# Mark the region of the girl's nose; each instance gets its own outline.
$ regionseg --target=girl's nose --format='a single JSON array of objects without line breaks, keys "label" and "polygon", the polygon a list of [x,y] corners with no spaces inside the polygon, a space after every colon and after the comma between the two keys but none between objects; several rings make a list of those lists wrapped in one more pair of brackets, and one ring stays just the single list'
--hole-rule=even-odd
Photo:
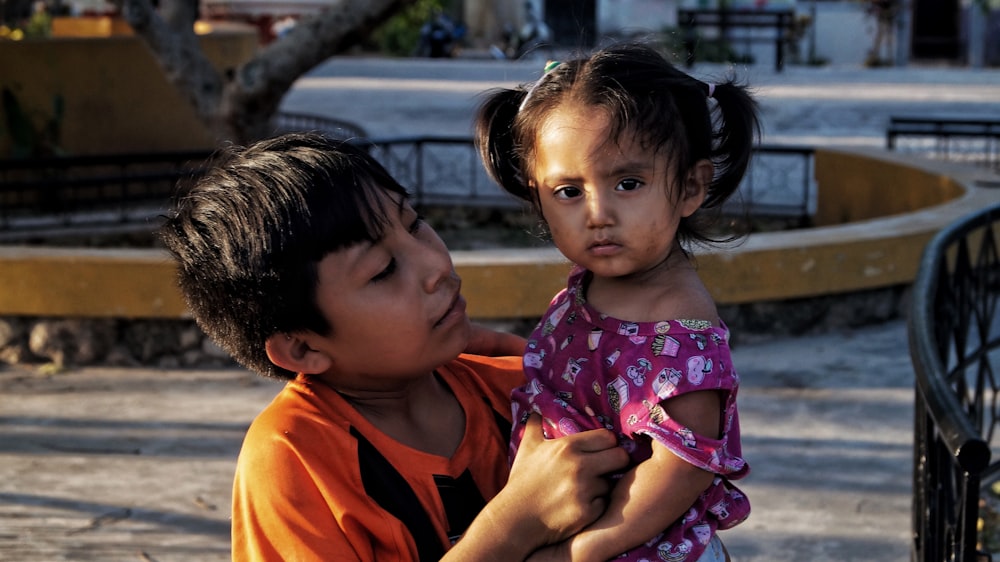
[{"label": "girl's nose", "polygon": [[602,228],[612,224],[612,210],[609,202],[606,197],[598,193],[592,193],[588,195],[587,204],[587,226],[590,228]]}]

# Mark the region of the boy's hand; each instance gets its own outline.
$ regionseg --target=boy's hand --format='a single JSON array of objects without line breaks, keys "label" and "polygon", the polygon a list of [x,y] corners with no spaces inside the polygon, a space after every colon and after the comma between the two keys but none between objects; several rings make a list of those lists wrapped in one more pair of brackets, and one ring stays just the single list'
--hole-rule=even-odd
[{"label": "boy's hand", "polygon": [[539,416],[532,416],[528,423],[506,485],[496,497],[488,503],[464,536],[447,555],[446,559],[462,560],[475,559],[481,562],[524,560],[540,547],[562,541],[596,520],[604,512],[612,485],[606,475],[625,468],[629,461],[627,453],[619,446],[613,433],[603,429],[587,431],[553,440],[544,439]]},{"label": "boy's hand", "polygon": [[542,528],[546,531],[541,544],[552,544],[566,539],[592,522],[604,512],[612,483],[606,475],[624,468],[629,462],[627,453],[619,446],[613,433],[603,429],[584,432],[547,441],[543,435],[540,416],[531,416],[511,470],[507,487],[521,494],[522,509],[536,513]]}]

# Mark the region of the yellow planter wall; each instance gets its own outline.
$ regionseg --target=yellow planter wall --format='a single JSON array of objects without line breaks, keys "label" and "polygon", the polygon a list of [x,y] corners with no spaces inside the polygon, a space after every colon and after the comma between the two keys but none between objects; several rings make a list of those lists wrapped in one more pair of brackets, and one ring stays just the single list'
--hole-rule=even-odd
[{"label": "yellow planter wall", "polygon": [[[155,59],[141,39],[130,35],[112,35],[107,37],[70,37],[0,42],[0,86],[12,91],[38,126],[53,115],[53,99],[56,94],[63,96],[65,108],[59,145],[70,154],[80,155],[152,151],[167,151],[214,148],[214,142],[191,108],[168,82]],[[218,69],[233,68],[250,59],[257,49],[257,35],[252,28],[233,29],[199,36],[204,52]],[[0,130],[0,158],[9,153],[11,139]],[[72,32],[80,32],[87,22],[81,21]],[[102,32],[100,22],[89,22],[98,27],[93,33]],[[111,22],[107,33],[113,33],[117,24]]]},{"label": "yellow planter wall", "polygon": [[915,157],[891,152],[881,152],[878,158],[872,158],[868,153],[838,150],[826,150],[818,148],[815,152],[815,178],[819,186],[817,215],[813,218],[815,226],[831,226],[906,213],[944,203],[960,196],[965,190],[940,167],[928,169],[913,165]]},{"label": "yellow planter wall", "polygon": [[[719,305],[802,298],[897,286],[914,280],[925,244],[936,232],[959,218],[1000,200],[1000,190],[977,186],[978,178],[996,178],[986,171],[939,162],[902,159],[888,152],[817,151],[817,168],[825,169],[820,181],[821,199],[839,203],[839,208],[861,218],[850,223],[753,235],[738,247],[696,254],[699,271]],[[188,315],[175,284],[173,264],[162,250],[106,250],[0,246],[0,315],[154,318],[180,318]],[[479,319],[539,317],[555,292],[563,287],[569,264],[553,249],[509,249],[452,252],[456,268],[462,279],[470,316]],[[832,175],[826,163],[851,162],[904,180],[882,184],[879,196],[867,195],[856,186],[861,180],[854,170],[843,168],[843,176]],[[874,215],[891,211],[889,216]]]}]

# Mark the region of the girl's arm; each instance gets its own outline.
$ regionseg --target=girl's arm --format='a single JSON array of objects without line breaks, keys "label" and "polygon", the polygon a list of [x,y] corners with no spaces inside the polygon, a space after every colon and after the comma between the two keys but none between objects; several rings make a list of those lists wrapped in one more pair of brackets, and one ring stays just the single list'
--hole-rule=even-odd
[{"label": "girl's arm", "polygon": [[486,356],[518,356],[523,354],[527,339],[511,333],[498,331],[484,326],[473,323],[470,339],[464,353]]},{"label": "girl's arm", "polygon": [[453,548],[448,551],[442,561],[465,560],[508,562],[525,560],[535,549],[564,540],[593,521],[604,511],[611,485],[605,475],[624,468],[628,462],[628,457],[611,432],[602,429],[584,432],[556,440],[544,440],[540,419],[534,415],[528,424],[506,486],[487,504]]},{"label": "girl's arm", "polygon": [[[654,443],[652,457],[631,469],[615,485],[607,510],[598,520],[564,543],[551,550],[538,552],[538,560],[606,561],[649,540],[667,528],[686,513],[699,497],[711,484],[715,475],[683,460],[664,446]],[[668,415],[700,435],[720,436],[721,396],[717,391],[699,391],[669,399],[662,404]]]}]

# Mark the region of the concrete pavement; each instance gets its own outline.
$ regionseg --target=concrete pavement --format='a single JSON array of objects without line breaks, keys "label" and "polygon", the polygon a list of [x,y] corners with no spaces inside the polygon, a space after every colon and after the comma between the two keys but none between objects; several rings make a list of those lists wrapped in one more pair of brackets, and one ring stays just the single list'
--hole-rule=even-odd
[{"label": "concrete pavement", "polygon": [[[252,418],[278,390],[278,385],[238,370],[177,370],[88,368],[50,376],[21,367],[0,367],[0,559],[20,562],[81,561],[208,561],[229,559],[228,520],[231,476],[242,435]],[[789,338],[755,337],[733,348],[744,380],[740,399],[745,451],[754,471],[742,484],[754,507],[748,522],[722,535],[736,561],[902,561],[908,559],[913,384],[903,320],[859,329]],[[788,67],[781,75],[761,65],[738,70],[759,90],[767,142],[882,147],[884,125],[892,113],[1000,114],[1000,72],[942,68],[877,69]],[[489,87],[531,80],[538,73],[537,64],[475,60],[435,61],[346,58],[332,60],[301,80],[286,98],[282,109],[316,113],[361,123],[372,135],[467,134],[478,93]],[[694,72],[707,78],[727,72],[726,67],[697,66]]]},{"label": "concrete pavement", "polygon": [[[168,562],[229,560],[229,508],[231,477],[242,436],[250,421],[278,390],[279,385],[239,370],[179,370],[88,368],[49,376],[26,368],[0,368],[0,559],[13,562],[52,562],[62,560],[113,562],[149,561]],[[735,359],[744,380],[739,400],[745,452],[753,473],[740,484],[754,506],[748,522],[722,534],[736,562],[902,561],[907,559],[910,489],[912,381],[902,320],[852,331],[759,341],[734,347]]]},{"label": "concrete pavement", "polygon": [[[920,67],[868,69],[854,66],[826,67],[789,66],[779,74],[768,64],[738,67],[715,64],[698,64],[690,71],[694,76],[713,82],[730,75],[748,83],[755,90],[762,109],[764,143],[880,147],[885,147],[885,128],[891,114],[944,115],[979,117],[1000,117],[1000,69],[975,70],[944,67]],[[363,125],[372,137],[420,134],[470,134],[472,117],[483,91],[496,86],[510,87],[538,78],[543,63],[536,61],[500,61],[473,59],[377,59],[362,57],[333,58],[299,80],[282,102],[282,109],[344,119]]]}]

